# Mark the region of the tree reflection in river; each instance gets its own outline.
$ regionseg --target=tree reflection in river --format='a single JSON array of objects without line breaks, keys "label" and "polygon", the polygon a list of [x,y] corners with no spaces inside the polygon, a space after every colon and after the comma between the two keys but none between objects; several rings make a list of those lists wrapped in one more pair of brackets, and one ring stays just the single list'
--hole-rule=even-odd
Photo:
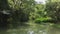
[{"label": "tree reflection in river", "polygon": [[[26,27],[25,26],[22,26],[15,29],[8,29],[4,31],[4,30],[0,31],[0,34],[60,34],[60,29],[57,28],[53,26],[47,25],[48,24],[44,25],[44,24],[40,24],[40,25],[36,24],[35,25],[30,25],[30,26]],[[47,26],[46,25],[47,25]],[[49,27],[48,27],[49,26]]]}]

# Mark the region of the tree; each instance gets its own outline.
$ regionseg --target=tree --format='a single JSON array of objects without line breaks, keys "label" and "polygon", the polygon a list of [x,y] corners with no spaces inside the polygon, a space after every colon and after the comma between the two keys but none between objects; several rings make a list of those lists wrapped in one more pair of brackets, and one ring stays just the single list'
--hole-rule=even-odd
[{"label": "tree", "polygon": [[24,22],[29,20],[30,13],[33,12],[34,12],[34,8],[35,2],[34,0],[8,0],[9,4],[9,5],[13,11],[11,11],[12,15],[12,19],[15,21],[17,21]]},{"label": "tree", "polygon": [[48,15],[49,16],[55,21],[59,22],[60,20],[60,15],[59,17],[60,13],[60,2],[58,1],[49,1],[51,2],[47,2],[46,5],[46,9],[45,10],[47,11]]},{"label": "tree", "polygon": [[[18,23],[23,22],[27,22],[29,19],[30,13],[33,12],[34,12],[35,1],[33,0],[0,0],[0,19],[1,17],[0,21],[1,23],[4,22],[2,23],[8,25],[5,23],[9,23],[10,22],[11,23],[13,24],[16,23],[20,22]],[[9,22],[7,22],[8,20]]]},{"label": "tree", "polygon": [[0,0],[0,10],[8,10],[6,9],[10,10],[9,9],[8,1],[6,0]]},{"label": "tree", "polygon": [[0,27],[6,27],[7,26],[9,22],[6,20],[8,20],[10,16],[8,12],[10,11],[6,11],[10,9],[9,4],[8,6],[8,1],[6,0],[0,0]]}]

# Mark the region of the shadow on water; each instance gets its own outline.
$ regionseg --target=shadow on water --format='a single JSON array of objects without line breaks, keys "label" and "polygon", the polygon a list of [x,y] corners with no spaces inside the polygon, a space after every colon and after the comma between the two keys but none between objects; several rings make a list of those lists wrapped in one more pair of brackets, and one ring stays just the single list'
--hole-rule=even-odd
[{"label": "shadow on water", "polygon": [[28,28],[30,25],[25,23],[26,22],[21,23],[23,22],[19,23],[17,23],[9,24],[10,27],[9,28],[15,29],[21,27],[19,28],[26,27]]},{"label": "shadow on water", "polygon": [[55,24],[49,29],[51,30],[47,33],[52,34],[60,34],[60,24]]},{"label": "shadow on water", "polygon": [[3,25],[4,26],[0,26],[0,34],[9,34],[7,33],[8,27],[4,25]]},{"label": "shadow on water", "polygon": [[[25,31],[26,28],[29,28],[30,25],[27,24],[26,23],[19,23],[18,25],[17,23],[11,24],[7,26],[6,25],[0,26],[0,34],[14,34],[14,33],[16,34],[15,32],[17,32],[18,31],[18,33],[20,32],[20,33],[23,33],[23,31]],[[22,31],[22,30],[24,30]],[[21,31],[21,32],[20,31]]]},{"label": "shadow on water", "polygon": [[18,24],[15,23],[13,26],[13,27],[8,28],[10,27],[6,28],[1,29],[3,28],[0,29],[0,34],[60,34],[60,29],[55,27],[55,25],[51,26],[53,24],[48,23],[40,24],[32,24],[30,25],[25,23],[23,24],[24,23],[20,24],[22,23]]}]

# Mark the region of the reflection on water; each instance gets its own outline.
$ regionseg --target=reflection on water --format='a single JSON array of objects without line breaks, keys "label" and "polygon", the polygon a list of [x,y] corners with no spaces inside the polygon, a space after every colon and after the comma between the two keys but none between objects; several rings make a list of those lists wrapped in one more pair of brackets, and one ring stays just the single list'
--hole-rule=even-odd
[{"label": "reflection on water", "polygon": [[2,30],[1,29],[0,34],[60,34],[60,29],[53,27],[48,24],[33,24],[35,25],[31,25],[27,27],[25,26],[21,26],[15,29],[16,28],[12,29]]},{"label": "reflection on water", "polygon": [[28,31],[27,34],[48,34],[44,31],[38,31],[38,33],[37,33],[33,31]]},{"label": "reflection on water", "polygon": [[28,31],[27,34],[34,34],[34,31]]}]

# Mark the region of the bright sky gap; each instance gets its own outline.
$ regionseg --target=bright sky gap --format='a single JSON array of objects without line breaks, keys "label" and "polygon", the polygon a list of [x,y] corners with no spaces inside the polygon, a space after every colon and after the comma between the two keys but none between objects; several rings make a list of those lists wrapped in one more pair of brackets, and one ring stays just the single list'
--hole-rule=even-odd
[{"label": "bright sky gap", "polygon": [[46,0],[34,0],[38,3],[43,3],[44,5]]}]

